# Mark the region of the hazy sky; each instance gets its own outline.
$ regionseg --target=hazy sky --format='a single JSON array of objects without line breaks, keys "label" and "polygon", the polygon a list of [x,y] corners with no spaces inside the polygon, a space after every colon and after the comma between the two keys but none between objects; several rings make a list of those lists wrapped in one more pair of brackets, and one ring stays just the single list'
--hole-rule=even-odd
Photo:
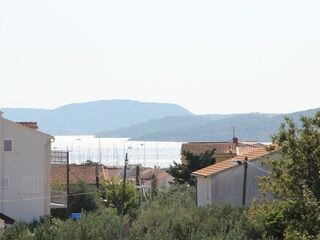
[{"label": "hazy sky", "polygon": [[320,107],[320,1],[242,0],[90,0],[0,0],[0,76],[1,84],[0,107],[18,107],[53,108],[69,103],[90,101],[104,99],[129,99],[152,102],[176,103],[197,114],[212,113],[277,112],[290,112]]}]

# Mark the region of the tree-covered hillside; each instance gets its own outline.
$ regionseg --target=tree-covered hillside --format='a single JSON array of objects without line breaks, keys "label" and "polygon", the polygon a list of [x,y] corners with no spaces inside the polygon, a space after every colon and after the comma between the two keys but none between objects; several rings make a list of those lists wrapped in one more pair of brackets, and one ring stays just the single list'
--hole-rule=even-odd
[{"label": "tree-covered hillside", "polygon": [[107,131],[96,134],[96,136],[103,137],[124,137],[131,138],[131,140],[143,140],[166,141],[228,141],[232,138],[233,132],[233,127],[235,127],[236,135],[242,141],[258,141],[271,142],[271,135],[275,133],[278,129],[285,116],[291,117],[297,122],[301,115],[308,116],[314,115],[318,109],[310,110],[288,114],[262,114],[258,113],[244,114],[216,115],[192,116],[171,117],[162,119],[153,120],[126,128],[122,128],[117,130]]}]

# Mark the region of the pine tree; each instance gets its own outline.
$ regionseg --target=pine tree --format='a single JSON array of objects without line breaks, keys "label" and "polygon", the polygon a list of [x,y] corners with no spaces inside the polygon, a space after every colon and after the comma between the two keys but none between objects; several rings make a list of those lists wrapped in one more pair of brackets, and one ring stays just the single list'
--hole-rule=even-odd
[{"label": "pine tree", "polygon": [[190,152],[183,152],[184,157],[185,156],[187,164],[178,164],[175,161],[173,167],[172,164],[167,172],[174,178],[174,182],[176,183],[183,184],[195,185],[195,180],[191,175],[191,173],[195,171],[211,165],[216,163],[214,156],[215,149],[213,149],[200,154],[194,154]]}]

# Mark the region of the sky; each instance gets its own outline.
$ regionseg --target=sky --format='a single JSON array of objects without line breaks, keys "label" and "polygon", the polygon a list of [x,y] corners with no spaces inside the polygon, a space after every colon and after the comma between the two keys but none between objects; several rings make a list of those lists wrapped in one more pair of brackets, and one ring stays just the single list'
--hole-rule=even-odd
[{"label": "sky", "polygon": [[0,80],[1,84],[0,107],[20,107],[52,109],[70,103],[85,102],[106,99],[127,99],[150,102],[175,103],[196,114],[265,112],[263,113],[286,113],[320,107],[320,1],[270,0],[266,1],[252,0],[81,0],[0,0]]}]

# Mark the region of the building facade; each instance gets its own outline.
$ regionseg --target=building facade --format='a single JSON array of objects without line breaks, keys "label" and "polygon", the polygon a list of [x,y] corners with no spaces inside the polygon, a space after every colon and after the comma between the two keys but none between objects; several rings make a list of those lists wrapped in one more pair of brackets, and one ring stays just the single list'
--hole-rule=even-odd
[{"label": "building facade", "polygon": [[[202,206],[213,203],[223,205],[229,204],[233,206],[251,205],[253,198],[261,196],[259,188],[259,182],[258,176],[266,176],[269,174],[267,169],[260,162],[269,158],[277,158],[280,156],[276,151],[272,152],[268,151],[264,148],[260,148],[251,152],[241,155],[235,157],[196,171],[191,174],[196,177],[197,183],[197,205]],[[246,182],[245,179],[245,174],[246,176]]]},{"label": "building facade", "polygon": [[54,138],[37,130],[37,123],[23,122],[17,123],[6,119],[2,117],[2,112],[0,112],[0,179],[1,183],[0,196],[0,212],[17,221],[20,220],[31,221],[41,216],[50,214],[51,190],[51,165],[50,161],[51,153],[51,143]]}]

